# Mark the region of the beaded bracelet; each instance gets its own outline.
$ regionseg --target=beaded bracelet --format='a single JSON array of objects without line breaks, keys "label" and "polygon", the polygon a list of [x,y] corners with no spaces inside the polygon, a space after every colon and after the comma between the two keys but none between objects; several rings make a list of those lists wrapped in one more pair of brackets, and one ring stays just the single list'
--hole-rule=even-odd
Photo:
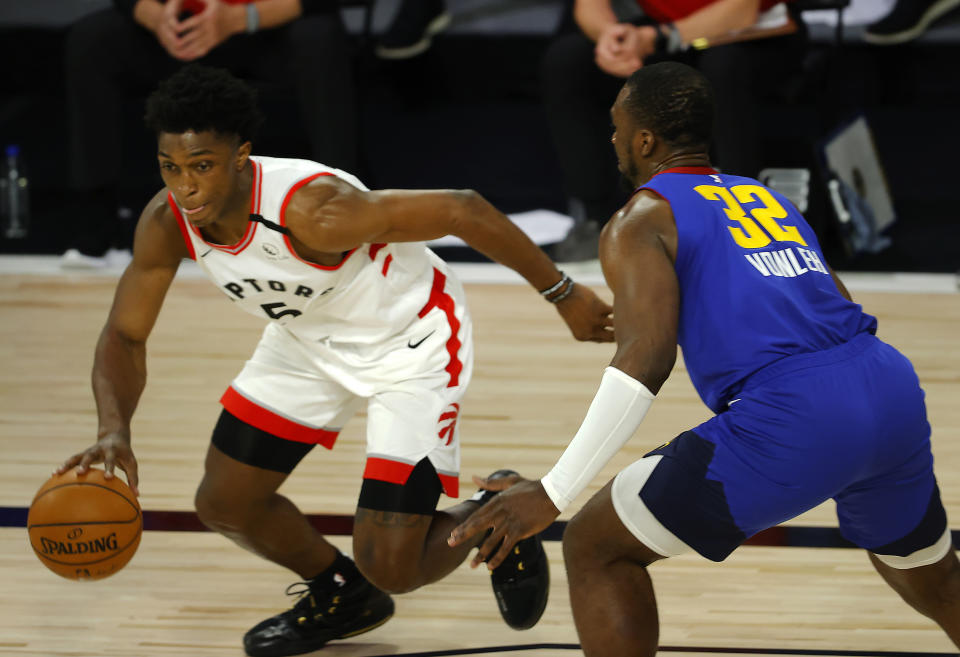
[{"label": "beaded bracelet", "polygon": [[555,304],[561,301],[571,294],[574,287],[574,282],[568,277],[565,278],[570,284],[560,293],[552,297],[548,297],[547,300],[551,303]]},{"label": "beaded bracelet", "polygon": [[550,287],[546,289],[540,291],[540,294],[545,297],[548,297],[563,288],[564,284],[570,281],[570,278],[562,271],[560,271],[561,279],[557,283]]}]

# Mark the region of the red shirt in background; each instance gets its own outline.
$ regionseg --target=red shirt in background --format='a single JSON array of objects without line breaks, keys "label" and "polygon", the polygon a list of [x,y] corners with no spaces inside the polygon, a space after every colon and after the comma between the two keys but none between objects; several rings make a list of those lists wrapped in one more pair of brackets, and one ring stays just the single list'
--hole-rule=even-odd
[{"label": "red shirt in background", "polygon": [[[637,0],[637,3],[647,16],[660,23],[672,22],[685,17],[709,5],[713,4],[718,0]],[[785,0],[761,0],[759,11],[763,12]]]}]

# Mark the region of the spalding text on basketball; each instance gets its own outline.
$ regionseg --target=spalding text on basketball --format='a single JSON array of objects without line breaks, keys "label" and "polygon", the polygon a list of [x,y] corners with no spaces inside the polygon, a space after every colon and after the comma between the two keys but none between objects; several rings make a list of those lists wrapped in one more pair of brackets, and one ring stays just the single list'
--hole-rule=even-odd
[{"label": "spalding text on basketball", "polygon": [[48,555],[89,554],[116,550],[118,546],[117,538],[115,533],[112,533],[107,536],[87,541],[73,542],[67,542],[51,540],[45,537],[40,538],[43,554]]}]

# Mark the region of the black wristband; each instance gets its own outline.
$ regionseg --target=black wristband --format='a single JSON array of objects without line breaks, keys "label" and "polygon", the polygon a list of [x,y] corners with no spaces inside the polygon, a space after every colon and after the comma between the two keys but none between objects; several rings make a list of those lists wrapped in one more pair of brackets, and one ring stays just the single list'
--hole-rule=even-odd
[{"label": "black wristband", "polygon": [[661,33],[665,39],[664,51],[668,54],[673,55],[685,51],[689,45],[684,43],[683,38],[673,23],[664,23],[659,28]]},{"label": "black wristband", "polygon": [[662,54],[667,51],[668,39],[667,33],[665,33],[662,25],[655,25],[656,33],[656,38],[654,44],[654,52],[657,54]]}]

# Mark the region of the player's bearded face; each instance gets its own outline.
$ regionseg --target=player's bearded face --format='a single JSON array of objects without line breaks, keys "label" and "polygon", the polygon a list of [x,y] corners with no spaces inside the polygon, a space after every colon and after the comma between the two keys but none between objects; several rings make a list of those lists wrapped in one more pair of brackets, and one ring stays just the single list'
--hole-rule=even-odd
[{"label": "player's bearded face", "polygon": [[634,160],[633,137],[634,130],[625,119],[619,98],[612,110],[611,115],[614,128],[614,132],[611,140],[614,147],[618,162],[618,169],[622,175],[621,183],[629,192],[635,186],[638,174],[637,166]]},{"label": "player's bearded face", "polygon": [[623,189],[629,192],[633,190],[638,184],[639,174],[638,168],[634,158],[633,140],[628,138],[626,134],[623,134],[621,139],[615,139],[614,144],[618,162],[618,170],[621,172],[620,183]]},{"label": "player's bearded face", "polygon": [[163,181],[183,210],[186,219],[197,226],[208,225],[214,221],[226,210],[236,188],[238,177],[236,140],[222,137],[212,132],[198,132],[188,131],[183,133],[161,133],[158,139],[158,158]]},{"label": "player's bearded face", "polygon": [[621,173],[621,184],[626,191],[633,191],[637,184],[639,173],[634,157],[634,150],[631,142],[627,144],[625,157],[620,158],[618,154],[619,165],[619,169]]}]

